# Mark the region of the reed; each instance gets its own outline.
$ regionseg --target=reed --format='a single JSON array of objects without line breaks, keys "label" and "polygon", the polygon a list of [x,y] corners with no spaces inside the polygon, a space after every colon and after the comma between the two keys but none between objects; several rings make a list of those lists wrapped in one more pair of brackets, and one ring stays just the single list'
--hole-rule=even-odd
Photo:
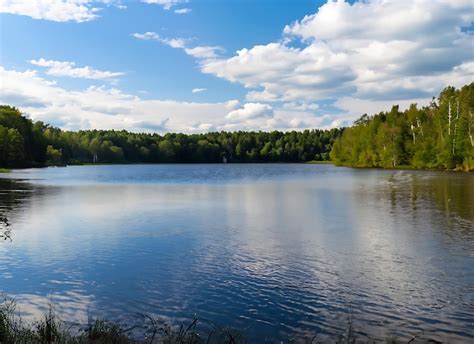
[{"label": "reed", "polygon": [[[189,344],[212,343],[234,344],[247,343],[246,330],[239,330],[227,328],[223,328],[200,319],[196,318],[188,325],[173,325],[148,315],[139,315],[144,320],[139,330],[133,326],[128,328],[120,324],[103,319],[89,320],[88,324],[80,327],[69,325],[59,318],[51,304],[41,319],[31,323],[24,322],[18,312],[15,300],[2,294],[0,298],[0,344],[7,344],[133,344],[151,344],[155,343],[172,344]],[[348,327],[344,335],[340,335],[329,341],[332,343],[376,343],[369,338],[359,336],[354,329],[351,315],[348,322]],[[317,335],[301,338],[290,338],[279,342],[283,343],[327,343],[328,339],[321,340]],[[386,343],[394,344],[399,342],[394,338],[387,338]]]}]

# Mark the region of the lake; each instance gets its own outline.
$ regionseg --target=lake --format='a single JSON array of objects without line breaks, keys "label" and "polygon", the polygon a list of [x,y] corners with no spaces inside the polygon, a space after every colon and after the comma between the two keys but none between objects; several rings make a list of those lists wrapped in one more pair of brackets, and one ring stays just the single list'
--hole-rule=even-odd
[{"label": "lake", "polygon": [[38,317],[51,300],[61,318],[72,323],[86,323],[89,317],[101,317],[131,323],[143,321],[136,314],[149,314],[177,324],[186,323],[195,316],[210,323],[244,329],[250,341],[266,339],[273,341],[318,335],[324,338],[346,333],[350,323],[363,338],[382,339],[392,335],[409,340],[413,336],[440,341],[472,342],[474,323],[474,174],[424,171],[399,171],[341,168],[330,165],[284,164],[213,164],[207,165],[111,165],[17,170],[0,176],[0,214],[10,225],[0,225],[0,290],[16,298],[25,319]]}]

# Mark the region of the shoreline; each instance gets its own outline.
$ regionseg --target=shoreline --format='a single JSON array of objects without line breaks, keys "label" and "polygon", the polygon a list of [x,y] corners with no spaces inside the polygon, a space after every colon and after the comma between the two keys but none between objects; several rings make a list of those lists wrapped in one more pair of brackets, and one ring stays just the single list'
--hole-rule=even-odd
[{"label": "shoreline", "polygon": [[467,173],[474,172],[474,170],[467,170],[459,168],[450,169],[428,168],[418,168],[410,166],[405,165],[401,165],[397,167],[392,167],[388,168],[382,167],[355,166],[346,165],[340,164],[333,162],[333,165],[337,167],[343,167],[355,169],[368,170],[376,170],[399,171],[415,171],[438,172],[446,172],[463,173]]},{"label": "shoreline", "polygon": [[451,169],[427,168],[419,168],[403,165],[396,167],[385,168],[381,167],[354,166],[339,164],[333,161],[325,160],[320,161],[312,160],[314,161],[296,162],[231,162],[227,163],[203,162],[195,163],[197,162],[131,162],[109,163],[88,163],[57,165],[32,166],[15,168],[6,168],[0,167],[0,173],[10,173],[16,170],[22,170],[36,168],[60,168],[72,166],[106,166],[141,165],[250,165],[254,164],[263,165],[269,165],[280,164],[289,165],[293,164],[322,165],[332,165],[336,167],[340,167],[364,170],[375,170],[398,171],[415,171],[438,172],[472,173],[474,170],[467,170],[459,168]]},{"label": "shoreline", "polygon": [[[14,298],[1,293],[3,301],[0,297],[0,343],[17,344],[32,344],[41,343],[90,344],[109,343],[123,344],[142,343],[190,344],[207,343],[219,343],[236,344],[253,342],[257,340],[264,342],[292,343],[299,342],[311,343],[319,341],[333,343],[355,343],[362,342],[372,344],[382,341],[389,344],[394,344],[410,342],[416,339],[431,341],[430,334],[422,331],[414,335],[412,331],[389,330],[379,338],[371,338],[354,320],[353,316],[349,314],[346,325],[342,325],[342,330],[331,333],[324,331],[319,332],[310,330],[271,337],[260,337],[251,331],[249,327],[241,329],[219,324],[199,318],[195,313],[189,320],[174,321],[167,318],[145,314],[135,314],[136,320],[140,319],[141,326],[124,322],[113,321],[104,317],[96,318],[90,318],[86,324],[65,321],[56,313],[54,304],[49,302],[40,319],[36,318],[28,322],[23,320]],[[380,329],[387,328],[380,325]]]}]

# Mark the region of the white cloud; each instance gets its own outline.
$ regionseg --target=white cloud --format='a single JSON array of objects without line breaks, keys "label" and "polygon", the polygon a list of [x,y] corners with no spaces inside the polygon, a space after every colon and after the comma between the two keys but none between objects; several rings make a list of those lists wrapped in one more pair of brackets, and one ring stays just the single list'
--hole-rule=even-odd
[{"label": "white cloud", "polygon": [[267,104],[255,103],[246,103],[242,108],[238,109],[232,111],[227,114],[226,118],[233,121],[239,121],[252,119],[265,116],[272,116],[272,107]]},{"label": "white cloud", "polygon": [[193,95],[195,93],[199,93],[207,91],[207,88],[195,88],[193,89],[192,90]]},{"label": "white cloud", "polygon": [[174,12],[177,14],[187,14],[191,12],[193,10],[190,8],[179,8],[181,9],[176,9]]},{"label": "white cloud", "polygon": [[182,49],[186,54],[198,59],[212,59],[217,57],[218,53],[224,51],[223,47],[215,46],[198,46],[190,47],[190,41],[186,39],[180,38],[164,38],[155,32],[147,32],[143,33],[133,33],[132,36],[138,39],[143,40],[153,40],[169,46],[173,48]]},{"label": "white cloud", "polygon": [[218,56],[218,52],[224,51],[222,50],[224,49],[218,46],[195,46],[197,47],[189,48],[184,48],[184,51],[189,55],[194,57],[198,59],[212,59]]},{"label": "white cloud", "polygon": [[144,33],[133,33],[132,36],[138,39],[143,40],[160,40],[160,36],[157,33],[153,32],[146,32]]},{"label": "white cloud", "polygon": [[332,56],[321,47],[310,46],[302,50],[296,48],[292,48],[281,43],[271,43],[267,45],[256,46],[250,49],[244,49],[237,51],[237,55],[228,59],[217,59],[207,60],[202,63],[202,71],[223,78],[232,82],[242,83],[248,89],[262,88],[262,91],[249,91],[248,99],[254,101],[282,100],[286,101],[297,100],[311,100],[328,98],[340,94],[348,93],[354,88],[349,84],[357,77],[348,65],[334,65],[340,57]]},{"label": "white cloud", "polygon": [[52,82],[40,77],[37,71],[29,70],[21,72],[0,67],[0,76],[1,84],[0,103],[17,106],[35,120],[40,120],[69,130],[88,129],[124,129],[135,131],[184,132],[188,133],[203,132],[211,130],[288,130],[330,126],[325,116],[316,117],[313,113],[286,109],[273,109],[268,104],[248,103],[242,105],[236,100],[213,103],[181,102],[170,100],[159,100],[155,99],[145,100],[114,88],[93,86],[80,90],[69,91]]},{"label": "white cloud", "polygon": [[360,117],[364,113],[370,114],[374,114],[383,111],[389,111],[393,105],[398,105],[401,110],[408,108],[412,103],[416,103],[421,106],[428,105],[431,98],[427,99],[426,98],[414,99],[399,101],[395,104],[390,100],[379,100],[381,101],[366,100],[350,97],[342,97],[335,102],[335,105],[339,108],[345,111],[346,115],[347,116],[343,116],[346,122],[350,122],[346,124],[348,124],[356,118]]},{"label": "white cloud", "polygon": [[69,91],[52,82],[40,77],[36,71],[29,70],[23,72],[5,69],[0,66],[0,76],[2,91],[0,95],[0,103],[16,105],[30,115],[33,119],[38,120],[72,130],[93,128],[102,129],[126,129],[136,131],[156,131],[158,127],[163,131],[198,132],[202,123],[212,123],[217,126],[224,125],[225,115],[238,106],[238,101],[214,103],[179,102],[171,100],[145,100],[113,88],[99,87],[90,87],[86,89],[75,91]]},{"label": "white cloud", "polygon": [[433,1],[429,0],[397,1],[368,0],[351,4],[343,1],[329,1],[318,9],[316,13],[285,27],[281,41],[240,49],[231,58],[214,58],[201,60],[201,70],[232,82],[240,83],[249,90],[246,100],[254,102],[270,101],[309,102],[342,98],[377,102],[386,100],[392,103],[430,98],[447,85],[459,86],[474,79],[473,59],[473,35],[461,28],[470,26],[473,21],[472,1]]},{"label": "white cloud", "polygon": [[179,4],[186,3],[189,1],[187,0],[142,0],[143,3],[152,4],[156,4],[162,6],[164,10],[169,10],[174,6]]},{"label": "white cloud", "polygon": [[399,83],[388,85],[382,83],[379,88],[375,87],[370,91],[376,96],[384,91],[388,88],[398,89],[419,88],[421,89],[427,85],[431,85],[428,89],[433,91],[429,96],[412,94],[406,99],[376,99],[369,97],[364,99],[348,96],[342,97],[336,101],[334,105],[345,112],[343,125],[349,125],[354,120],[364,113],[371,114],[377,113],[381,111],[388,111],[394,105],[398,105],[401,110],[407,109],[411,104],[415,103],[419,106],[425,106],[429,104],[433,96],[437,96],[438,90],[446,86],[446,80],[450,80],[449,84],[456,87],[460,87],[473,81],[474,71],[474,62],[468,62],[456,67],[450,72],[445,74],[407,79],[402,79]]},{"label": "white cloud", "polygon": [[294,102],[286,102],[288,103],[284,103],[282,107],[285,109],[293,110],[298,111],[314,111],[319,109],[319,105],[315,103],[301,102],[302,103]]},{"label": "white cloud", "polygon": [[105,79],[117,77],[125,74],[121,72],[99,71],[88,66],[82,67],[76,67],[74,62],[65,61],[45,60],[43,57],[38,60],[30,60],[30,63],[37,66],[44,67],[48,68],[46,74],[54,76],[65,77],[79,78],[92,79]]},{"label": "white cloud", "polygon": [[7,13],[28,16],[32,18],[60,22],[74,21],[79,23],[89,21],[98,18],[98,12],[103,8],[96,6],[101,3],[107,5],[114,5],[119,8],[124,8],[120,1],[112,0],[103,0],[99,1],[89,0],[2,0],[0,3],[0,13]]},{"label": "white cloud", "polygon": [[[460,86],[474,80],[473,31],[462,29],[471,26],[474,18],[471,1],[430,1],[426,0],[400,1],[367,0],[350,4],[343,1],[329,1],[312,14],[284,28],[281,40],[238,50],[233,56],[223,58],[224,49],[218,46],[198,46],[191,39],[161,37],[157,32],[133,33],[135,39],[156,41],[184,52],[198,60],[201,71],[244,86],[248,91],[243,104],[235,100],[217,103],[200,103],[142,99],[113,88],[93,87],[78,91],[69,91],[41,77],[34,71],[17,72],[2,69],[2,91],[0,99],[22,107],[35,118],[53,122],[66,128],[114,128],[121,129],[195,132],[213,130],[283,130],[319,127],[325,128],[349,124],[363,113],[372,113],[389,109],[392,104],[398,104],[403,108],[414,102],[424,105],[446,85]],[[99,10],[89,0],[51,1],[43,0],[16,6],[13,1],[7,0],[0,3],[0,10],[45,19],[61,21],[85,21],[95,19]],[[48,68],[48,75],[104,79],[116,77],[124,73],[95,70],[91,67],[76,67],[73,62],[40,60],[31,63]],[[168,10],[187,1],[173,0],[147,0],[143,2],[158,4]],[[326,114],[321,101],[329,102],[341,110],[339,114]],[[68,12],[62,7],[66,2],[77,11]],[[115,0],[103,0],[102,4],[107,5]],[[192,93],[205,92],[197,87]],[[60,9],[56,11],[48,11],[55,6]],[[185,8],[174,10],[179,13]]]}]

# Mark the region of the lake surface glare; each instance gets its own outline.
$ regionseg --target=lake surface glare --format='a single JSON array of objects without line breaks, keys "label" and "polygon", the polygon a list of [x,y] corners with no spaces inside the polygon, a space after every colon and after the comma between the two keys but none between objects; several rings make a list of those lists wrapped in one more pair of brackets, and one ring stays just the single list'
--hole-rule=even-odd
[{"label": "lake surface glare", "polygon": [[207,165],[107,165],[19,170],[0,175],[0,217],[5,217],[10,226],[0,223],[0,250],[0,291],[15,297],[25,319],[39,317],[51,299],[62,319],[74,323],[86,323],[91,316],[132,323],[143,321],[135,314],[151,314],[178,324],[189,322],[194,316],[216,324],[244,329],[250,342],[274,341],[317,336],[318,340],[346,333],[350,321],[361,337],[384,340],[388,335],[408,340],[413,337],[452,342],[473,342],[474,335],[474,174],[422,171],[396,171],[340,168],[329,165],[283,164],[213,164]]}]

